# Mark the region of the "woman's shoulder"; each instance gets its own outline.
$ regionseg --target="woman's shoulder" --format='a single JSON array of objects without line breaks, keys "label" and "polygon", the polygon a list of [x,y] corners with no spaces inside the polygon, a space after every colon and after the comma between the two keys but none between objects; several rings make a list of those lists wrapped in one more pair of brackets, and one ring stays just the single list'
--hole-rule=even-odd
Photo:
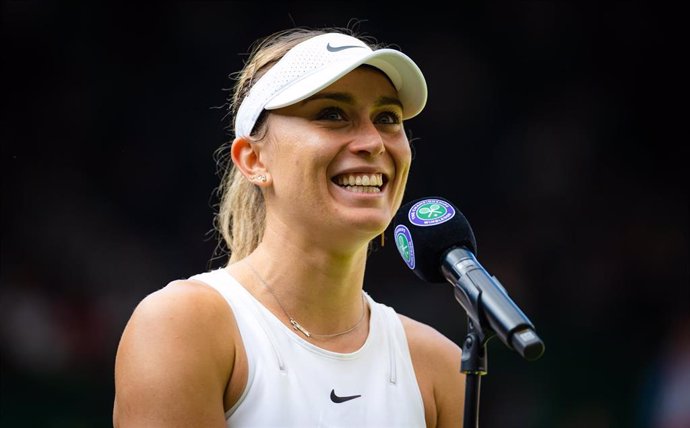
[{"label": "woman's shoulder", "polygon": [[454,342],[434,328],[426,324],[399,314],[406,336],[411,357],[424,403],[425,409],[425,416],[428,426],[457,426],[461,420],[460,403],[464,402],[464,375],[460,372],[461,356],[461,348]]},{"label": "woman's shoulder", "polygon": [[142,367],[152,364],[159,368],[171,369],[179,365],[197,366],[201,369],[215,367],[224,371],[227,360],[231,361],[234,354],[233,331],[235,322],[230,308],[218,291],[196,280],[176,280],[143,298],[134,310],[125,328],[118,348],[116,368]]},{"label": "woman's shoulder", "polygon": [[228,338],[228,330],[234,326],[234,320],[230,307],[218,291],[199,281],[191,279],[173,281],[143,298],[134,310],[126,326],[122,340],[130,340],[132,348],[145,343],[147,349],[164,348],[188,345],[209,347],[208,340],[215,336]]},{"label": "woman's shoulder", "polygon": [[173,281],[143,298],[134,311],[131,321],[142,319],[142,321],[169,324],[183,329],[192,328],[197,325],[209,322],[214,323],[228,318],[230,309],[225,300],[218,291],[200,281],[191,279]]},{"label": "woman's shoulder", "polygon": [[429,352],[436,353],[440,351],[450,357],[459,357],[461,352],[460,347],[436,329],[427,324],[420,322],[402,314],[398,314],[403,326],[411,350],[425,353]]},{"label": "woman's shoulder", "polygon": [[216,419],[223,420],[223,395],[234,364],[235,348],[232,332],[234,321],[229,307],[220,294],[212,288],[200,282],[192,280],[180,280],[171,283],[147,296],[137,305],[124,330],[117,353],[115,365],[115,381],[116,385],[115,416],[123,423],[148,420],[163,414],[172,418],[183,415],[201,418],[211,414]]}]

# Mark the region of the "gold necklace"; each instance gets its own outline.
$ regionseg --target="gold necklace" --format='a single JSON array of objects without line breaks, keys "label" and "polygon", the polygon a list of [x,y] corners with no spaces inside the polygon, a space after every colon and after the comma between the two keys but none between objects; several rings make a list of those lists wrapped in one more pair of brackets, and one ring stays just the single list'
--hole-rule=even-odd
[{"label": "gold necklace", "polygon": [[249,262],[245,260],[247,266],[274,298],[295,330],[299,331],[308,338],[329,338],[343,335],[352,331],[360,325],[364,319],[366,314],[364,293],[362,291],[362,314],[358,321],[351,327],[341,332],[330,334],[315,334],[311,333],[298,323],[286,310],[272,289],[253,267]]}]

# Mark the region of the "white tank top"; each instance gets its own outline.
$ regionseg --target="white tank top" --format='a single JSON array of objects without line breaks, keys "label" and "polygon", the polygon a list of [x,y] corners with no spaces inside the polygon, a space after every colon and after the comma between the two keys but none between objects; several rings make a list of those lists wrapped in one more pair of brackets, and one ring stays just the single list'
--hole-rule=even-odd
[{"label": "white tank top", "polygon": [[227,427],[297,427],[301,428],[330,427],[384,428],[389,427],[425,427],[423,402],[414,372],[402,323],[393,309],[373,301],[370,296],[366,296],[371,311],[369,335],[362,347],[353,353],[338,353],[322,349],[306,341],[285,325],[256,299],[223,268],[190,277],[214,287],[228,302],[237,321],[248,360],[248,381],[240,400],[225,414]]}]

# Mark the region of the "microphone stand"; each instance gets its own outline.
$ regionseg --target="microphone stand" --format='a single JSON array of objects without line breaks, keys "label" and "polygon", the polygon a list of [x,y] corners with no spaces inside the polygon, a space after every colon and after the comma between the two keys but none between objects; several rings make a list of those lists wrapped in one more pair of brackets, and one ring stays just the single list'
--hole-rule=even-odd
[{"label": "microphone stand", "polygon": [[487,374],[487,360],[486,343],[494,334],[488,335],[468,317],[468,332],[464,340],[460,371],[466,375],[464,412],[463,423],[464,428],[478,428],[478,424],[480,393],[481,377]]}]

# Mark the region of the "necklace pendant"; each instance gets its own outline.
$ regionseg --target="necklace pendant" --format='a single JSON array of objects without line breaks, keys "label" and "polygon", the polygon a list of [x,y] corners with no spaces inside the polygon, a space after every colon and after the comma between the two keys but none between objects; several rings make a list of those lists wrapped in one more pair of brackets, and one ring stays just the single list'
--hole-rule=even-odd
[{"label": "necklace pendant", "polygon": [[298,330],[307,337],[311,337],[311,334],[305,329],[296,321],[294,319],[290,318],[290,322],[295,330]]}]

